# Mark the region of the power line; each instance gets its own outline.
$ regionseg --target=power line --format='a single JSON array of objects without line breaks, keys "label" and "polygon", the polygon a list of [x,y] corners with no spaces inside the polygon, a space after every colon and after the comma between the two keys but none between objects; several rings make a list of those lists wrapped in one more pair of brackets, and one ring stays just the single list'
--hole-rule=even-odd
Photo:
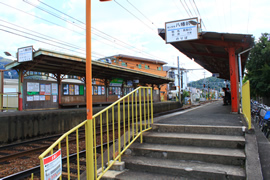
[{"label": "power line", "polygon": [[191,17],[191,15],[190,15],[182,1],[180,0],[181,3],[189,17]]},{"label": "power line", "polygon": [[69,47],[80,50],[80,51],[84,51],[85,53],[85,50],[81,50],[81,48],[76,48],[72,46],[61,43],[58,42],[53,40],[49,39],[39,36],[33,34],[23,31],[13,28],[3,25],[0,24],[0,26],[4,26],[3,27],[11,29],[21,33],[27,34],[41,39],[45,39],[44,40],[56,43]]},{"label": "power line", "polygon": [[189,2],[195,14],[195,16],[198,16],[199,17],[198,13],[196,12],[196,8],[195,10],[193,3],[192,5],[192,0],[189,1]]},{"label": "power line", "polygon": [[152,31],[154,31],[152,28],[145,23],[139,18],[131,12],[126,8],[119,3],[115,0],[113,1],[118,4],[118,5],[124,9],[137,19]]},{"label": "power line", "polygon": [[80,33],[68,28],[66,28],[62,26],[61,26],[58,24],[50,21],[38,16],[32,14],[21,10],[6,4],[2,2],[0,2],[0,4],[2,4],[16,10],[24,13],[37,18],[47,22],[51,24],[53,24],[60,27],[76,33],[82,35],[86,35],[81,33]]},{"label": "power line", "polygon": [[[18,25],[16,25],[14,24],[1,19],[0,20],[0,21],[4,22],[10,25],[12,25],[16,27],[18,27],[25,30],[35,33],[48,38],[51,40],[49,41],[54,41],[51,39],[53,39],[57,40],[53,42],[55,42],[66,46],[74,47],[73,48],[85,50],[85,49],[75,45],[59,40],[50,36],[39,33],[23,27]],[[9,26],[8,28],[10,28]]]},{"label": "power line", "polygon": [[[202,17],[201,16],[197,6],[195,2],[195,0],[193,0],[193,2],[195,6],[200,18],[202,19]],[[206,29],[203,19],[202,22],[202,23],[205,29]]]},{"label": "power line", "polygon": [[183,0],[187,7],[191,15],[192,17],[193,15],[190,9],[185,0]]},{"label": "power line", "polygon": [[[124,44],[126,44],[126,45],[136,49],[140,52],[142,51],[140,50],[139,49],[116,38],[101,31],[96,28],[93,27],[91,28],[99,32],[116,40]],[[61,12],[63,11],[58,10],[47,4],[43,2],[41,3],[53,9],[58,12],[67,16],[83,24],[84,26],[85,24],[85,23],[71,16],[67,15],[68,14]],[[57,15],[53,14],[55,13],[49,13],[52,15],[56,17],[61,19],[62,20],[70,23],[71,22],[65,19],[66,18],[61,18]],[[146,54],[148,55],[146,56],[155,57],[154,55],[144,52],[141,53]],[[114,41],[117,45],[128,49],[128,48],[122,45],[120,45],[118,44]],[[48,13],[50,12],[44,9],[41,9],[44,11]],[[96,33],[92,32],[94,34],[100,37],[102,37]],[[108,40],[107,38],[103,37],[101,38]],[[35,5],[32,6],[36,7]],[[40,0],[38,1],[42,2]],[[83,28],[84,30],[86,29],[84,28]],[[24,1],[26,0],[22,0]]]},{"label": "power line", "polygon": [[70,21],[54,13],[47,10],[32,3],[27,0],[24,0],[22,1],[38,9],[47,13],[60,19],[65,21],[70,24],[79,28],[85,30],[85,28],[77,25]]},{"label": "power line", "polygon": [[128,3],[134,8],[142,15],[152,24],[157,28],[159,28],[148,18],[137,8],[131,3],[127,0]]},{"label": "power line", "polygon": [[76,51],[75,50],[66,48],[53,44],[43,41],[33,38],[19,34],[3,29],[0,29],[2,31],[15,35],[29,39],[39,42],[45,43],[45,44],[57,47],[63,49],[68,50],[74,52],[81,53],[79,54],[84,54],[85,56],[85,53],[83,53]]},{"label": "power line", "polygon": [[66,15],[66,16],[71,18],[72,19],[77,21],[83,24],[85,24],[85,22],[83,22],[65,13],[49,5],[45,3],[40,0],[38,0],[39,2],[48,7],[62,14]]}]

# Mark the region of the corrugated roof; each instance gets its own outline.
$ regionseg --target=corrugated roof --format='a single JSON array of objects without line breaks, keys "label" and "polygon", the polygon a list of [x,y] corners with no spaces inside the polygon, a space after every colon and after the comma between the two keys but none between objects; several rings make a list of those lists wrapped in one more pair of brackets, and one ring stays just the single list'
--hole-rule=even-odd
[{"label": "corrugated roof", "polygon": [[[85,75],[85,58],[76,56],[43,49],[39,49],[38,51],[34,52],[34,60],[26,62],[19,63],[17,62],[13,62],[7,65],[6,64],[6,69],[24,69],[28,71],[33,71],[51,73],[58,73],[68,75],[74,75],[84,77]],[[106,79],[110,79],[114,77],[122,78],[128,80],[139,79],[140,83],[155,84],[162,84],[172,82],[175,80],[169,78],[152,74],[123,67],[110,64],[97,61],[92,61],[92,77],[95,78]]]},{"label": "corrugated roof", "polygon": [[167,64],[167,62],[155,59],[151,59],[140,57],[133,56],[121,54],[117,54],[119,55],[114,55],[107,58],[111,58],[114,57],[116,58],[116,57],[120,58],[124,58],[132,60],[138,60],[148,62],[159,64],[160,64],[162,65]]}]

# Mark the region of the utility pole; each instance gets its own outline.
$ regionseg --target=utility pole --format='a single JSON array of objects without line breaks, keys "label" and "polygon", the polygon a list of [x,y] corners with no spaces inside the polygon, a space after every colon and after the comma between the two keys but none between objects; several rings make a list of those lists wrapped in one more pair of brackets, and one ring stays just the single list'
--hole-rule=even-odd
[{"label": "utility pole", "polygon": [[177,60],[178,68],[178,82],[179,96],[179,102],[181,105],[181,88],[180,77],[181,79],[180,73],[180,69],[179,65],[180,67],[179,60],[179,55],[177,58],[178,62]]}]

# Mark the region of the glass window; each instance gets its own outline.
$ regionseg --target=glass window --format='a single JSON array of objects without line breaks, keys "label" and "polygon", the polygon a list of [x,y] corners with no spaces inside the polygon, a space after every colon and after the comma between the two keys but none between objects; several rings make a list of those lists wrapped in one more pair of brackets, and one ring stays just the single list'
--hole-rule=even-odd
[{"label": "glass window", "polygon": [[141,64],[137,64],[137,66],[140,70],[141,68]]},{"label": "glass window", "polygon": [[157,70],[161,71],[161,67],[157,67]]},{"label": "glass window", "polygon": [[145,69],[150,69],[149,65],[145,65]]},{"label": "glass window", "polygon": [[127,63],[123,62],[122,61],[121,65],[127,67]]}]

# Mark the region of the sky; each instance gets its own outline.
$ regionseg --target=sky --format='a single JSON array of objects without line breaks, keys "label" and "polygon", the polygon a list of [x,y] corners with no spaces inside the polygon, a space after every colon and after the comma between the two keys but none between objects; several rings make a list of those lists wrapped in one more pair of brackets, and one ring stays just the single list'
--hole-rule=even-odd
[{"label": "sky", "polygon": [[[270,0],[161,0],[114,0],[107,2],[101,2],[98,0],[92,0],[91,4],[92,28],[92,58],[93,60],[117,54],[123,54],[165,61],[171,66],[177,66],[177,55],[180,59],[180,66],[187,69],[201,69],[199,70],[188,70],[188,80],[192,81],[211,76],[212,74],[174,48],[172,45],[166,43],[158,34],[158,28],[165,28],[165,22],[197,17],[202,19],[202,30],[206,31],[230,33],[245,34],[252,34],[257,40],[262,33],[268,32],[270,28],[269,18]],[[34,49],[42,48],[78,56],[85,57],[85,4],[86,0],[0,0],[0,36],[1,40],[0,49],[0,56],[8,58],[3,52],[7,51],[15,57],[18,48],[33,45]]]}]

